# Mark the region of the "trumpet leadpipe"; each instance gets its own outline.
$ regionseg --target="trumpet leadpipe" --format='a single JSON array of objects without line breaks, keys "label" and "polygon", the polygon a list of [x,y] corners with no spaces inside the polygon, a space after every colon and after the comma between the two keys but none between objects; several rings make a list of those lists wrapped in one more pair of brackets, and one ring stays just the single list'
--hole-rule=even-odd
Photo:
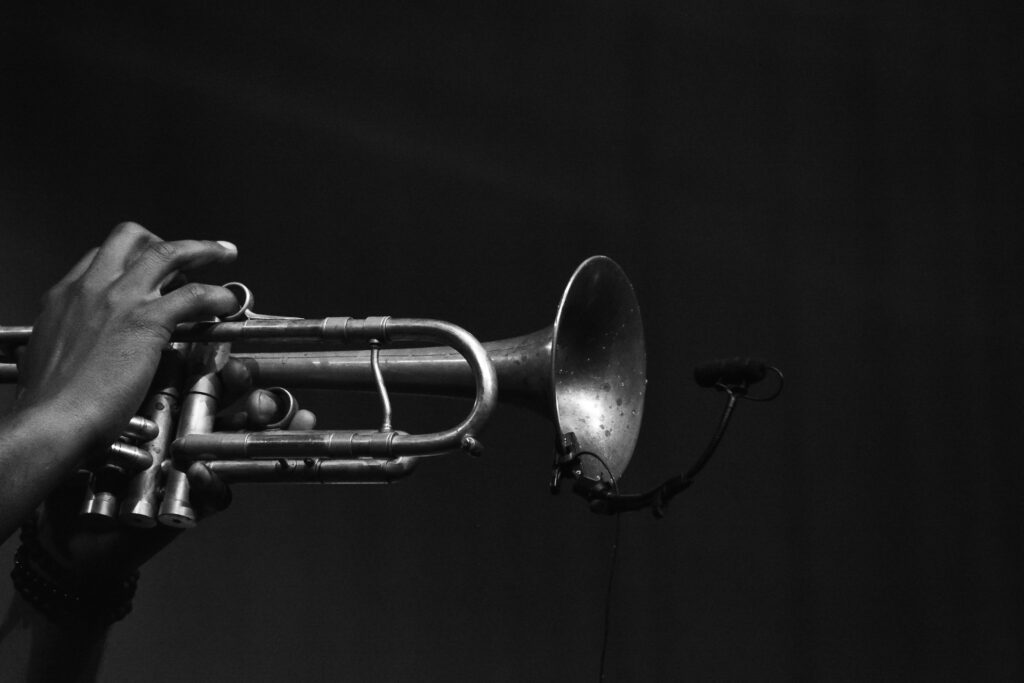
[{"label": "trumpet leadpipe", "polygon": [[[340,316],[314,319],[288,318],[258,318],[241,321],[181,323],[171,334],[171,342],[227,342],[243,340],[280,340],[311,341],[326,340],[341,344],[359,345],[375,340],[382,343],[424,340],[424,335],[431,338],[447,334],[438,330],[443,325],[455,326],[441,321],[418,318],[396,318],[388,316],[354,317]],[[0,326],[0,349],[8,349],[27,344],[33,331],[32,326]]]}]

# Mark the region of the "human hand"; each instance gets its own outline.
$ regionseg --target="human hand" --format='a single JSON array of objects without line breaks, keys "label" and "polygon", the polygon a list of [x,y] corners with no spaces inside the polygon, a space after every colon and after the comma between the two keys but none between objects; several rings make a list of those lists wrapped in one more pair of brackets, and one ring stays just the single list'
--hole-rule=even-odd
[{"label": "human hand", "polygon": [[19,364],[19,391],[14,410],[40,409],[74,423],[80,436],[79,464],[89,451],[113,440],[140,405],[161,355],[177,323],[204,319],[233,310],[238,304],[229,289],[194,282],[163,294],[163,290],[181,271],[234,260],[238,250],[229,243],[187,240],[165,242],[135,223],[124,223],[116,227],[101,246],[87,253],[43,298],[43,310],[34,326],[32,337]]}]

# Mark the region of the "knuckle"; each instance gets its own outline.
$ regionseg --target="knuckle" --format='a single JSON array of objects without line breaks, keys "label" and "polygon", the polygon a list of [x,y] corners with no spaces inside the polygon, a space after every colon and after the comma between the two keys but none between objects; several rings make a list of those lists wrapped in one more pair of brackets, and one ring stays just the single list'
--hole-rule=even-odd
[{"label": "knuckle", "polygon": [[100,293],[101,287],[91,280],[86,278],[80,278],[72,282],[68,283],[62,288],[56,287],[54,293],[55,296],[61,299],[67,299],[71,298],[93,300]]},{"label": "knuckle", "polygon": [[101,304],[104,311],[113,311],[119,308],[123,308],[122,304],[128,304],[129,298],[122,292],[120,288],[112,286],[106,288],[101,292],[97,292],[93,293],[99,297],[95,297]]},{"label": "knuckle", "polygon": [[150,253],[157,259],[161,261],[171,262],[178,256],[178,249],[173,243],[160,241],[152,244],[149,248]]},{"label": "knuckle", "polygon": [[207,297],[207,290],[203,285],[196,283],[189,283],[179,290],[187,302],[192,303],[199,303],[205,301]]},{"label": "knuckle", "polygon": [[139,224],[132,221],[127,221],[117,224],[113,230],[113,233],[118,236],[125,237],[131,237],[149,235],[150,233]]}]

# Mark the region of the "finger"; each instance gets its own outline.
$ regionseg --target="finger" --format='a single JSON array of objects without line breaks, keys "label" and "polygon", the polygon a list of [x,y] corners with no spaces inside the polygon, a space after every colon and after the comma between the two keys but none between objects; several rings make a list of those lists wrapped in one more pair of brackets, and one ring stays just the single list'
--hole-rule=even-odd
[{"label": "finger", "polygon": [[174,326],[180,323],[207,319],[233,311],[237,306],[237,302],[230,290],[217,286],[198,283],[190,283],[161,297],[155,301],[146,305],[146,314],[169,330],[173,330]]},{"label": "finger", "polygon": [[314,429],[316,424],[316,415],[309,410],[303,409],[298,410],[286,429],[292,430],[305,431]]},{"label": "finger", "polygon": [[183,286],[189,282],[188,278],[183,274],[181,272],[175,271],[164,278],[158,287],[158,291],[162,294],[168,293]]},{"label": "finger", "polygon": [[232,502],[232,494],[230,488],[202,462],[195,462],[190,467],[187,472],[193,504],[196,505],[202,516],[207,516],[225,510]]},{"label": "finger", "polygon": [[158,237],[135,222],[125,222],[116,226],[101,246],[87,271],[88,277],[99,277],[106,281],[111,281],[121,276],[129,266],[133,262],[138,258],[139,254],[152,244],[161,241]]},{"label": "finger", "polygon": [[230,411],[216,417],[214,427],[215,431],[239,431],[245,429],[248,422],[248,414],[244,411]]},{"label": "finger", "polygon": [[134,291],[139,290],[148,291],[157,290],[166,279],[177,271],[193,269],[213,263],[233,261],[237,254],[237,248],[230,242],[191,240],[166,241],[154,242],[137,258],[125,272],[121,280],[122,285]]},{"label": "finger", "polygon": [[275,394],[265,389],[256,389],[249,394],[245,401],[245,412],[248,417],[248,427],[255,430],[264,429],[270,424],[281,420],[283,411],[285,407]]},{"label": "finger", "polygon": [[232,401],[253,387],[254,381],[252,374],[248,366],[240,359],[231,357],[220,371],[220,375],[227,400]]}]

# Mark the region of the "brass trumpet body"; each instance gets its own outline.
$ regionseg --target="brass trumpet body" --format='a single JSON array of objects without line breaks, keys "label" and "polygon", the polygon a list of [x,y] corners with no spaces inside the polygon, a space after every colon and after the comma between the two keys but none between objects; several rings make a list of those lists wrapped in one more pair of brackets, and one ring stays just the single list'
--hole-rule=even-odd
[{"label": "brass trumpet body", "polygon": [[[470,413],[456,427],[429,434],[408,434],[392,429],[387,417],[380,429],[240,432],[216,432],[188,426],[210,420],[217,401],[216,362],[201,370],[191,369],[181,387],[184,406],[197,402],[207,406],[201,414],[179,420],[176,436],[168,446],[168,425],[162,422],[159,449],[174,456],[163,485],[160,519],[166,524],[192,525],[182,475],[193,462],[200,461],[228,482],[388,483],[409,474],[420,458],[458,450],[478,452],[478,435],[500,400],[527,406],[547,417],[554,427],[556,465],[571,464],[571,476],[592,481],[617,481],[625,472],[639,435],[646,384],[643,328],[633,287],[619,266],[605,256],[586,259],[575,271],[560,300],[554,324],[533,333],[484,344],[452,323],[414,318],[326,318],[314,320],[252,318],[245,321],[183,324],[173,332],[172,343],[219,349],[223,361],[230,342],[258,340],[277,348],[305,348],[321,339],[340,346],[370,346],[370,350],[317,351],[299,350],[231,354],[247,366],[257,386],[378,390],[387,406],[387,392],[475,397]],[[148,525],[140,511],[153,509],[151,471],[144,487],[131,483],[131,512],[122,508],[122,516],[141,526]],[[0,328],[0,347],[26,343],[32,328]],[[0,381],[16,380],[16,368],[0,366]],[[436,343],[445,347],[385,348],[400,343]]]},{"label": "brass trumpet body", "polygon": [[[646,382],[646,360],[642,322],[633,287],[619,266],[606,257],[594,256],[579,266],[564,291],[553,324],[536,332],[481,345],[497,374],[498,400],[528,407],[548,418],[555,429],[555,449],[569,456],[569,449],[592,456],[579,459],[580,475],[595,480],[619,479],[628,465],[640,431]],[[296,351],[236,354],[258,385],[303,388],[374,390],[376,381],[367,351]],[[391,392],[470,397],[474,391],[473,372],[462,356],[445,347],[381,349],[378,364],[384,382]],[[575,439],[571,446],[564,440]]]}]

